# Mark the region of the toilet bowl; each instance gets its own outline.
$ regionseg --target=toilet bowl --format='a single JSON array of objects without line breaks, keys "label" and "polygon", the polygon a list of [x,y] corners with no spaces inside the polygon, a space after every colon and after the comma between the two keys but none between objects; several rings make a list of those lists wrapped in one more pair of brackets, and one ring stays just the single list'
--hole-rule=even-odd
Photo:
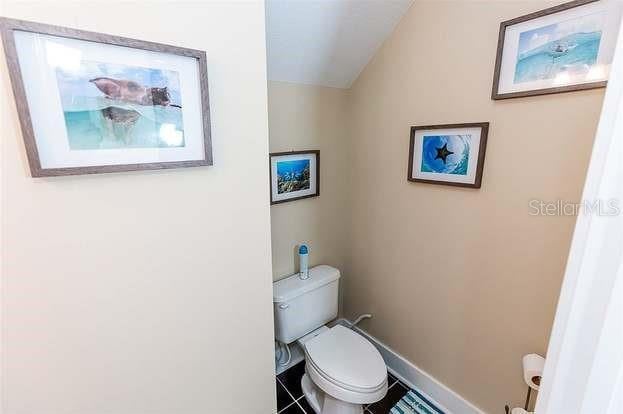
[{"label": "toilet bowl", "polygon": [[338,316],[338,298],[340,273],[338,269],[325,265],[320,265],[309,269],[309,276],[302,279],[298,273],[279,280],[273,283],[273,298],[275,322],[275,340],[287,345],[295,341],[304,349],[306,362],[306,372],[301,381],[306,400],[318,414],[362,414],[363,404],[373,403],[383,398],[387,392],[387,370],[381,355],[375,347],[361,335],[341,325],[329,328],[324,325]]},{"label": "toilet bowl", "polygon": [[301,381],[302,388],[307,401],[317,414],[363,414],[363,404],[373,403],[382,399],[387,392],[387,370],[384,362],[378,350],[361,335],[341,325],[337,325],[329,329],[325,327],[299,340],[299,344],[303,347],[305,353],[306,367],[306,372]]}]

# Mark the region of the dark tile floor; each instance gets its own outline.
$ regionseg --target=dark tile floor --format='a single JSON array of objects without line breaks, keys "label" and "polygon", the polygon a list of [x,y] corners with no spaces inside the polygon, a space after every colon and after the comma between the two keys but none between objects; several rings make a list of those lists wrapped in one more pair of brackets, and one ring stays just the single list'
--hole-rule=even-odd
[{"label": "dark tile floor", "polygon": [[[277,376],[276,380],[277,392],[277,405],[279,414],[315,414],[305,399],[301,387],[301,379],[305,371],[305,362],[303,361],[285,371]],[[388,390],[387,394],[381,401],[365,406],[364,414],[388,414],[391,408],[408,392],[409,388],[395,378],[390,374],[388,374]]]}]

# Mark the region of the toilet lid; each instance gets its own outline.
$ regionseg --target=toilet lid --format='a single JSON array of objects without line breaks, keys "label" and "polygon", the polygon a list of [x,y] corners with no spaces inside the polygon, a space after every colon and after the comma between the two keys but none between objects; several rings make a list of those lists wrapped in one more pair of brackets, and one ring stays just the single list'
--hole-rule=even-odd
[{"label": "toilet lid", "polygon": [[340,325],[336,326],[305,343],[306,352],[311,361],[323,375],[339,384],[345,384],[348,388],[367,389],[376,389],[383,384],[387,376],[387,368],[378,350],[362,336],[351,330]]}]

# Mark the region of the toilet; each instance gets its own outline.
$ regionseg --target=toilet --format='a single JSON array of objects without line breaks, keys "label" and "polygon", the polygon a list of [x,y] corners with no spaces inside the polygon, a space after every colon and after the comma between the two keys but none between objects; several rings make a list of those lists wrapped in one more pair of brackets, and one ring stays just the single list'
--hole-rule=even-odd
[{"label": "toilet", "polygon": [[330,266],[320,265],[309,270],[309,278],[303,280],[296,274],[273,283],[273,295],[275,322],[275,336],[278,341],[287,344],[297,342],[304,351],[306,364],[301,383],[305,398],[316,414],[363,414],[363,404],[373,403],[382,399],[387,392],[387,369],[379,352],[366,338],[352,330],[341,325],[336,325],[330,328],[324,325],[337,317],[338,309],[338,291],[340,271]]}]

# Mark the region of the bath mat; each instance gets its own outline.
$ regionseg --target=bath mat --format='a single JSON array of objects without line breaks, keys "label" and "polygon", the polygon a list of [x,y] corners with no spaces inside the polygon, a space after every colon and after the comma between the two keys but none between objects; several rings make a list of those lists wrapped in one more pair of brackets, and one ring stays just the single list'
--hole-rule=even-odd
[{"label": "bath mat", "polygon": [[418,392],[414,390],[410,390],[395,406],[390,410],[390,414],[446,414],[438,408]]}]

